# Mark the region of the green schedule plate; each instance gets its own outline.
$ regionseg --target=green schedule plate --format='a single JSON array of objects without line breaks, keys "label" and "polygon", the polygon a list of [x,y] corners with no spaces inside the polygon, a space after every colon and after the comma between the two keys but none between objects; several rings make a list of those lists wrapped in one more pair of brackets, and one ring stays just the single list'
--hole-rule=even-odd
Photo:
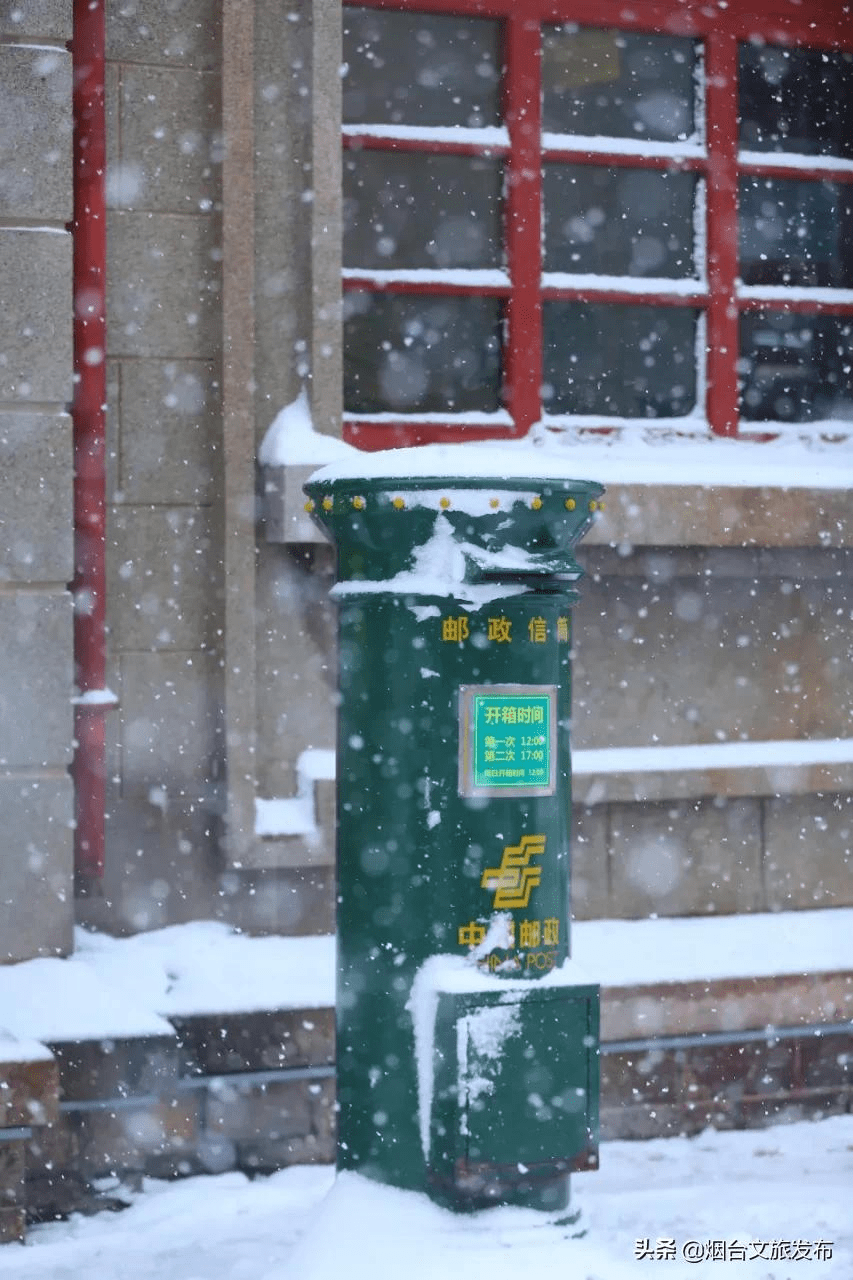
[{"label": "green schedule plate", "polygon": [[466,796],[485,796],[497,794],[523,796],[542,796],[556,794],[556,686],[508,684],[504,685],[464,686],[460,688],[460,735],[459,792]]}]

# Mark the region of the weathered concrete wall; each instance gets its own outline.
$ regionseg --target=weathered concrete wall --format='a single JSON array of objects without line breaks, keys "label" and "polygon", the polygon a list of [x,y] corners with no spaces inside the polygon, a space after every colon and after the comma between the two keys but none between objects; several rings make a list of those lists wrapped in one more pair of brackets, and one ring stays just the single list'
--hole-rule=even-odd
[{"label": "weathered concrete wall", "polygon": [[70,35],[71,0],[39,3],[0,10],[0,317],[0,636],[3,654],[0,700],[0,963],[70,951],[73,919],[73,797],[67,769],[72,753],[73,641],[71,599],[66,586],[73,574],[72,437],[68,407],[72,383],[71,237],[66,227],[72,216],[71,109],[71,61],[65,45]]}]

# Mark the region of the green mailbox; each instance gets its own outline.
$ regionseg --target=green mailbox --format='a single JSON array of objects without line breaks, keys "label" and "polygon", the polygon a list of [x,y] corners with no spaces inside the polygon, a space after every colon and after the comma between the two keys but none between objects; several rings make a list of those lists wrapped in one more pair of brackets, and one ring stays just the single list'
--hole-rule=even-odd
[{"label": "green mailbox", "polygon": [[600,504],[601,486],[576,480],[382,476],[368,479],[330,468],[307,484],[308,508],[329,533],[338,550],[340,689],[338,745],[338,941],[337,945],[338,1164],[399,1187],[424,1190],[456,1210],[510,1202],[555,1210],[568,1204],[568,1172],[596,1167],[598,1132],[598,988],[574,972],[569,958],[571,611],[580,572],[571,552]]}]

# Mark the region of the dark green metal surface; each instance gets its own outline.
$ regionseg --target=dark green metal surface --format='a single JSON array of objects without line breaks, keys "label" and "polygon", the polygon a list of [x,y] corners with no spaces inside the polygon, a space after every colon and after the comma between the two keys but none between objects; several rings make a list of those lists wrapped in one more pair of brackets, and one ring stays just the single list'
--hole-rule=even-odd
[{"label": "dark green metal surface", "polygon": [[[599,1073],[599,1002],[597,985],[555,987],[536,982],[524,993],[441,994],[435,1021],[436,1067],[432,1102],[429,1183],[434,1197],[454,1208],[467,1198],[471,1208],[509,1201],[549,1209],[566,1207],[568,1172],[597,1168]],[[494,1053],[495,1039],[500,1039],[500,1054]]]},{"label": "dark green metal surface", "polygon": [[[309,505],[336,543],[339,555],[340,691],[338,758],[338,1096],[339,1164],[401,1187],[426,1189],[459,1209],[497,1200],[564,1205],[567,1168],[591,1164],[597,1103],[590,1100],[591,1027],[598,1017],[591,992],[550,985],[548,999],[518,999],[523,1032],[509,1039],[498,1100],[482,1116],[465,1102],[466,1090],[444,1084],[458,1101],[448,1138],[424,1140],[411,1002],[413,985],[425,962],[438,955],[469,959],[471,973],[532,983],[557,969],[569,955],[570,703],[570,610],[580,572],[570,552],[598,505],[600,486],[583,482],[408,479],[309,483]],[[549,1097],[583,1098],[571,1109],[556,1107],[560,1125],[527,1100],[525,1079],[537,1070],[556,1082]],[[432,1066],[457,1053],[436,1024]],[[456,1018],[470,1018],[482,994],[467,997]],[[514,1162],[536,1164],[534,1179],[511,1171]]]}]

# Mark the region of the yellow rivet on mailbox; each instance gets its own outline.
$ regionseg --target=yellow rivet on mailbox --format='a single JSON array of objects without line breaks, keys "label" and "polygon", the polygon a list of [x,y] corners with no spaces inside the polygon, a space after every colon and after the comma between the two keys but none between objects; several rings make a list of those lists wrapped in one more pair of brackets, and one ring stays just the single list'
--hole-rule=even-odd
[{"label": "yellow rivet on mailbox", "polygon": [[405,502],[403,498],[398,496],[393,499],[392,504],[395,509],[400,510],[405,507]]},{"label": "yellow rivet on mailbox", "polygon": [[570,511],[574,510],[576,507],[576,500],[572,497],[566,498],[565,505],[566,509]]},{"label": "yellow rivet on mailbox", "polygon": [[595,512],[598,508],[598,503],[594,500],[589,501],[589,508],[590,512]]},{"label": "yellow rivet on mailbox", "polygon": [[356,510],[360,510],[364,509],[365,505],[365,501],[363,497],[359,496],[355,496],[352,500],[352,505]]},{"label": "yellow rivet on mailbox", "polygon": [[495,497],[490,500],[490,504],[491,508],[496,509],[500,506],[499,499]]},{"label": "yellow rivet on mailbox", "polygon": [[439,504],[442,509],[446,509],[450,507],[450,499],[446,497],[442,497],[439,502]]},{"label": "yellow rivet on mailbox", "polygon": [[322,506],[324,511],[332,511],[334,503],[332,498],[329,496],[325,496],[322,502]]},{"label": "yellow rivet on mailbox", "polygon": [[535,510],[541,509],[542,505],[542,497],[537,496],[532,499],[531,503],[531,507]]},{"label": "yellow rivet on mailbox", "polygon": [[309,513],[313,512],[315,508],[315,504],[313,500],[310,499],[305,502],[304,506],[304,510]]}]

